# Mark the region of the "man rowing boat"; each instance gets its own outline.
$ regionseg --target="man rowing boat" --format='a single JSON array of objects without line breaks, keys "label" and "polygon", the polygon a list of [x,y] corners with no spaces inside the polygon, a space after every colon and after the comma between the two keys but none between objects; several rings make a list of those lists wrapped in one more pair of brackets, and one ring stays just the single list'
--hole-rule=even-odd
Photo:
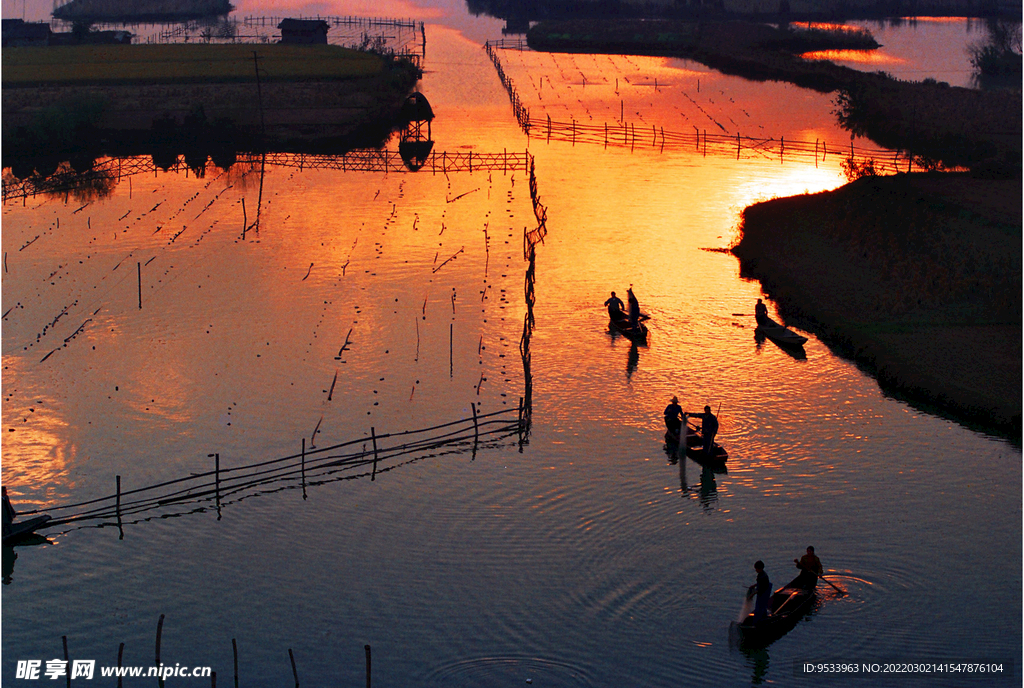
[{"label": "man rowing boat", "polygon": [[798,560],[794,559],[797,568],[802,570],[795,582],[798,586],[808,588],[815,588],[817,580],[823,573],[823,568],[820,559],[815,555],[813,546],[808,546],[806,550],[806,554]]},{"label": "man rowing boat", "polygon": [[681,442],[683,437],[681,433],[682,427],[682,409],[678,402],[678,397],[672,396],[670,404],[664,409],[664,418],[666,427],[669,432],[677,437]]},{"label": "man rowing boat", "polygon": [[608,308],[609,317],[613,320],[620,320],[625,319],[624,304],[621,299],[619,299],[614,291],[611,292],[611,297],[603,303]]}]

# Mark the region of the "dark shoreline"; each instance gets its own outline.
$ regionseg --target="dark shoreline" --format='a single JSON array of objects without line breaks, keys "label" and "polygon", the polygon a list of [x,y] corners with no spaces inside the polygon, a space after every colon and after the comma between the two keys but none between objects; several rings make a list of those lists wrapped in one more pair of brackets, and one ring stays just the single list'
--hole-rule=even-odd
[{"label": "dark shoreline", "polygon": [[893,177],[867,178],[830,192],[779,199],[753,205],[743,212],[742,238],[732,251],[741,261],[741,276],[758,280],[786,317],[810,330],[839,354],[852,360],[875,377],[883,391],[923,409],[1020,443],[1022,374],[1021,319],[1021,180],[995,182],[948,174],[903,174]]},{"label": "dark shoreline", "polygon": [[[143,151],[165,158],[173,151],[208,150],[227,160],[236,151],[268,150],[333,153],[377,145],[403,124],[400,116],[401,106],[421,76],[420,68],[408,61],[324,46],[341,57],[329,68],[321,50],[299,50],[287,53],[264,46],[262,66],[275,67],[258,84],[253,74],[222,71],[200,77],[184,68],[166,68],[167,61],[143,63],[157,65],[151,72],[133,71],[122,64],[120,73],[100,82],[82,70],[56,70],[40,59],[41,67],[23,67],[3,84],[3,166],[14,168],[16,177],[48,174],[60,162]],[[234,50],[232,46],[198,46],[205,56]],[[148,46],[121,46],[118,55],[136,54]],[[21,48],[25,51],[59,51],[67,48]],[[275,54],[292,60],[273,63]]]}]

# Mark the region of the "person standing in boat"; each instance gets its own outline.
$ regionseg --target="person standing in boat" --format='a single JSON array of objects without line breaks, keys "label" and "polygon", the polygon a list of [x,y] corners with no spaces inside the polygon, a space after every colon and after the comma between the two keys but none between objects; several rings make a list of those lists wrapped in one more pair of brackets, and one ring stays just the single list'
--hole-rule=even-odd
[{"label": "person standing in boat", "polygon": [[678,397],[672,396],[670,404],[664,409],[664,418],[666,427],[669,432],[677,437],[681,441],[682,437],[681,433],[682,427],[682,409],[678,402]]},{"label": "person standing in boat", "polygon": [[631,328],[638,328],[640,315],[640,307],[637,299],[630,286],[627,290],[629,309],[629,322]]},{"label": "person standing in boat", "polygon": [[11,503],[5,486],[0,489],[2,493],[2,532],[3,536],[7,536],[12,528],[13,521],[17,514]]},{"label": "person standing in boat", "polygon": [[761,301],[763,300],[759,298],[755,307],[755,320],[758,325],[763,325],[767,323],[769,319],[768,311],[766,305]]},{"label": "person standing in boat", "polygon": [[802,570],[795,582],[798,586],[810,589],[816,587],[818,578],[823,574],[823,568],[819,558],[815,555],[813,546],[808,546],[806,550],[806,554],[798,560],[794,559],[797,568]]},{"label": "person standing in boat", "polygon": [[603,303],[608,308],[609,317],[613,320],[621,320],[625,318],[624,310],[625,306],[621,299],[619,299],[614,291],[611,292],[611,297]]},{"label": "person standing in boat", "polygon": [[712,456],[712,450],[714,446],[714,440],[719,428],[719,424],[717,418],[711,411],[710,406],[706,405],[703,413],[686,413],[687,416],[698,417],[702,419],[701,433],[704,443],[703,448],[706,456]]},{"label": "person standing in boat", "polygon": [[756,623],[768,615],[771,596],[772,595],[770,579],[764,570],[764,565],[763,561],[759,560],[754,563],[754,567],[756,574],[756,581],[754,585],[750,587],[750,595],[756,595],[754,613],[754,622]]}]

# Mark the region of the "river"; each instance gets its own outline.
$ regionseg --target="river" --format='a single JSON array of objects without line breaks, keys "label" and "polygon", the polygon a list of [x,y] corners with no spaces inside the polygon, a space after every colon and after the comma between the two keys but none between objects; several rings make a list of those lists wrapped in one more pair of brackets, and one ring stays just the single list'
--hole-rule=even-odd
[{"label": "river", "polygon": [[[752,308],[762,293],[729,253],[742,208],[759,199],[836,188],[845,182],[837,149],[851,142],[835,123],[830,98],[781,84],[752,84],[682,60],[497,52],[533,120],[612,125],[611,143],[523,134],[482,41],[500,39],[501,23],[451,4],[241,7],[239,12],[409,15],[428,22],[423,92],[433,105],[435,150],[451,155],[532,156],[547,232],[528,263],[523,233],[538,227],[525,168],[383,173],[268,164],[261,184],[258,166],[126,175],[105,198],[33,197],[3,207],[3,478],[18,508],[45,510],[122,491],[288,456],[355,439],[363,457],[403,441],[396,434],[489,413],[516,420],[520,398],[531,394],[529,433],[440,445],[349,471],[258,482],[239,492],[125,516],[54,527],[46,544],[5,552],[2,677],[14,684],[18,661],[63,658],[95,660],[98,667],[123,666],[152,666],[158,623],[163,664],[213,668],[222,686],[233,680],[234,639],[241,686],[291,685],[294,670],[301,685],[363,685],[369,644],[374,684],[388,686],[1019,685],[1021,668],[1021,447],[916,409],[881,393],[873,379],[810,336],[803,357],[754,339]],[[793,560],[812,544],[840,593],[821,585],[815,607],[795,628],[764,650],[737,649],[728,637],[759,558],[776,586],[796,575]],[[665,453],[661,411],[674,394],[688,411],[710,405],[719,415],[729,470],[719,473]],[[651,320],[647,347],[609,333],[602,301],[632,285]],[[863,677],[875,663],[994,663],[994,675],[953,671]],[[722,137],[763,137],[764,146],[740,151],[671,142],[696,130]],[[528,370],[520,349],[528,309],[524,283],[535,296]],[[853,664],[859,672],[808,675],[804,663]],[[205,685],[209,679],[170,677],[166,685]]]}]

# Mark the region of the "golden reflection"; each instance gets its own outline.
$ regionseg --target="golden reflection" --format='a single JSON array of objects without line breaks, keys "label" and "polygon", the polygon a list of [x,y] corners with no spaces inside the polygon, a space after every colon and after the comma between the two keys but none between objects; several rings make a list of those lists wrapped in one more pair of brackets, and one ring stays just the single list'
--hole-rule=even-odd
[{"label": "golden reflection", "polygon": [[75,484],[68,481],[69,465],[76,458],[77,446],[69,440],[68,424],[45,400],[34,400],[29,403],[12,408],[13,404],[6,403],[4,409],[2,462],[3,466],[3,480],[18,510],[37,507],[67,498]]},{"label": "golden reflection", "polygon": [[893,65],[904,64],[907,60],[875,50],[826,50],[805,53],[799,56],[809,60],[823,60],[847,62],[870,65]]}]

